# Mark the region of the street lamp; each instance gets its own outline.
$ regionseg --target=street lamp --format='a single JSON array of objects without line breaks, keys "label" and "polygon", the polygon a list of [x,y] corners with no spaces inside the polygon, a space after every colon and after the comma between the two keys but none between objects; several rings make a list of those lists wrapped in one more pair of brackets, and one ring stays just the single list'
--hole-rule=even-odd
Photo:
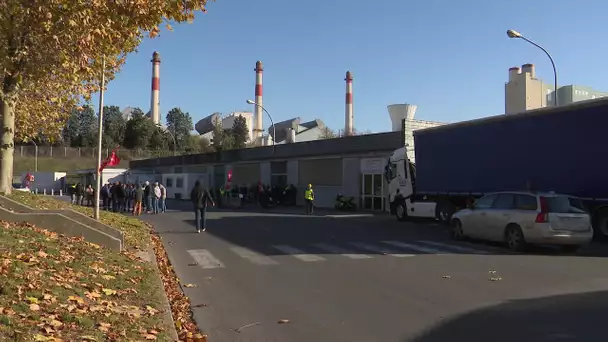
[{"label": "street lamp", "polygon": [[173,156],[176,156],[176,140],[175,136],[168,128],[168,126],[165,130],[161,125],[160,123],[156,125],[158,126],[156,127],[163,129],[168,133],[170,134],[173,140]]},{"label": "street lamp", "polygon": [[551,62],[554,74],[554,106],[558,106],[558,78],[555,64],[553,59],[551,55],[542,47],[524,36],[520,32],[513,30],[507,30],[507,34],[509,38],[516,39],[521,39],[533,45],[543,51],[547,56]]},{"label": "street lamp", "polygon": [[249,104],[254,105],[259,107],[266,113],[270,120],[273,128],[273,140],[272,138],[273,146],[273,155],[274,153],[274,148],[276,136],[276,128],[273,121],[272,117],[268,111],[261,105],[252,100],[247,100],[246,103]]},{"label": "street lamp", "polygon": [[100,200],[101,180],[102,172],[100,171],[102,162],[102,149],[104,114],[104,97],[105,75],[105,58],[102,57],[102,73],[101,78],[99,98],[99,107],[98,130],[97,164],[96,173],[96,180],[94,208],[94,219],[99,221],[100,217]]}]

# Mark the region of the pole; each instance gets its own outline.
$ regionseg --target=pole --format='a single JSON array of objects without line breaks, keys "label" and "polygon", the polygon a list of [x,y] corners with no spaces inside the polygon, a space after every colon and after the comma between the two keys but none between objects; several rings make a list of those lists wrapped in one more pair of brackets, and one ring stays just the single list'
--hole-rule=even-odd
[{"label": "pole", "polygon": [[556,67],[553,59],[549,52],[539,45],[525,37],[526,36],[521,35],[520,38],[531,44],[536,47],[543,51],[549,59],[552,65],[554,76],[554,106],[558,106],[558,77]]},{"label": "pole", "polygon": [[99,221],[100,215],[100,200],[101,178],[101,174],[100,170],[102,162],[102,155],[101,157],[102,149],[103,127],[103,117],[104,97],[105,75],[105,58],[102,58],[102,69],[101,84],[99,98],[98,138],[97,160],[96,177],[95,199],[94,208],[94,219]]},{"label": "pole", "polygon": [[38,147],[34,140],[32,138],[31,141],[35,146],[35,172],[38,172]]},{"label": "pole", "polygon": [[273,140],[272,138],[273,146],[273,156],[275,152],[275,146],[276,132],[276,128],[274,124],[273,120],[269,112],[261,105],[256,102],[255,104],[258,106],[266,113],[270,120],[271,124],[273,128]]}]

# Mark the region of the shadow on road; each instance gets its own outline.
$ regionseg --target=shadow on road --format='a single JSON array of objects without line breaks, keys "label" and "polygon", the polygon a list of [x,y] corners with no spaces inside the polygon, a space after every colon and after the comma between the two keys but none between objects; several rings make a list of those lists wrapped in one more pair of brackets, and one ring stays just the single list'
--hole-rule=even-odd
[{"label": "shadow on road", "polygon": [[579,341],[590,342],[607,340],[604,324],[608,315],[608,291],[572,294],[521,300],[515,300],[485,309],[481,309],[455,318],[430,329],[414,339],[408,339],[403,341],[428,342],[434,342],[457,341],[478,342],[549,341]]},{"label": "shadow on road", "polygon": [[[461,243],[450,240],[444,227],[437,225],[396,222],[390,217],[380,220],[376,217],[324,216],[311,216],[277,213],[270,210],[263,213],[238,211],[229,212],[223,211],[209,212],[209,216],[206,234],[211,234],[228,242],[266,255],[317,254],[455,254],[511,255],[516,254],[504,248],[501,244],[473,241]],[[568,256],[573,254],[565,254],[557,247],[529,247],[525,254],[536,255]],[[608,256],[606,248],[599,248],[582,250],[573,256]],[[183,220],[194,231],[195,223],[194,218]],[[159,230],[160,234],[176,234],[170,230]]]}]

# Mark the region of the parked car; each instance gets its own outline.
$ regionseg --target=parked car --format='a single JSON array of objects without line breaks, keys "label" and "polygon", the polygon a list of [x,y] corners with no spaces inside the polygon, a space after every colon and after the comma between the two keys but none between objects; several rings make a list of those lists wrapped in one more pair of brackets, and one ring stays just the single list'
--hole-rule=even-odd
[{"label": "parked car", "polygon": [[501,192],[488,194],[480,198],[471,206],[454,214],[450,222],[450,235],[453,239],[460,240],[468,237],[477,239],[504,242],[510,250],[523,251],[527,244],[543,244],[560,245],[564,251],[574,252],[593,239],[593,230],[590,216],[586,211],[581,200],[575,197],[553,193],[525,192]]}]

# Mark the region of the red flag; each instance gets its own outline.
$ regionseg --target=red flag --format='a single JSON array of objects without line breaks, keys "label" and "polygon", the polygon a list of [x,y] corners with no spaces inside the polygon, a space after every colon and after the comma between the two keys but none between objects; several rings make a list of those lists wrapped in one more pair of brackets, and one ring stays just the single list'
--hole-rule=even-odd
[{"label": "red flag", "polygon": [[119,147],[118,145],[104,161],[101,165],[99,171],[100,172],[102,172],[105,167],[108,166],[114,166],[119,164],[120,163],[120,159],[117,154],[117,151]]}]

